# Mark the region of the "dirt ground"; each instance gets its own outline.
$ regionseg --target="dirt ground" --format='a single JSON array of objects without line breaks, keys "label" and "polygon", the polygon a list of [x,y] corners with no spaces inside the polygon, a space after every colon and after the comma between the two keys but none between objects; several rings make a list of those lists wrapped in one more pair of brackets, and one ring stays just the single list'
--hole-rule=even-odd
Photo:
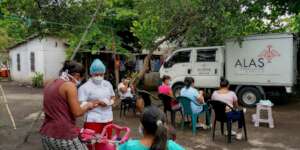
[{"label": "dirt ground", "polygon": [[[273,107],[273,115],[275,119],[275,129],[270,129],[265,125],[256,129],[251,121],[251,115],[255,112],[255,108],[247,108],[246,119],[248,134],[248,141],[239,141],[233,140],[233,143],[227,145],[225,138],[220,133],[219,126],[217,126],[216,137],[215,141],[212,141],[211,136],[211,130],[202,130],[198,131],[196,136],[192,136],[191,128],[188,127],[182,131],[178,126],[177,133],[177,142],[184,146],[187,150],[196,150],[200,149],[221,150],[263,150],[267,149],[278,150],[286,149],[293,150],[300,149],[300,129],[299,131],[300,123],[300,98],[295,96],[294,97],[285,99],[288,103]],[[42,97],[42,89],[35,89],[30,87],[22,86],[14,82],[0,82],[4,89],[8,99],[8,103],[11,109],[13,115],[16,121],[17,130],[13,130],[11,123],[2,100],[0,103],[0,150],[12,150],[16,149],[21,150],[41,150],[42,148],[38,131],[42,121],[40,119],[34,128],[34,130],[27,143],[20,145],[29,129],[32,122],[41,109]],[[115,116],[114,120],[117,124],[130,127],[132,130],[131,138],[139,138],[138,129],[139,122],[138,118],[130,113],[125,117],[120,118],[117,107],[114,111]],[[82,119],[78,119],[78,125],[82,124]]]}]

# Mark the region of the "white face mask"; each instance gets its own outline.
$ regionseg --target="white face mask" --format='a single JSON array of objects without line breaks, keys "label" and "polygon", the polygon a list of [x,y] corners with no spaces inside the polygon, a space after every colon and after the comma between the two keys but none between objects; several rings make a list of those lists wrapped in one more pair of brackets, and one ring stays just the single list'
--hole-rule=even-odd
[{"label": "white face mask", "polygon": [[94,76],[96,77],[92,77],[92,81],[96,84],[98,85],[101,84],[104,78],[101,76]]},{"label": "white face mask", "polygon": [[139,134],[143,136],[143,126],[140,124],[138,128],[138,130]]},{"label": "white face mask", "polygon": [[71,75],[67,74],[68,77],[72,79],[75,83],[77,87],[80,86],[81,82],[82,81],[78,80]]},{"label": "white face mask", "polygon": [[80,86],[82,81],[75,80],[77,88],[78,87]]}]

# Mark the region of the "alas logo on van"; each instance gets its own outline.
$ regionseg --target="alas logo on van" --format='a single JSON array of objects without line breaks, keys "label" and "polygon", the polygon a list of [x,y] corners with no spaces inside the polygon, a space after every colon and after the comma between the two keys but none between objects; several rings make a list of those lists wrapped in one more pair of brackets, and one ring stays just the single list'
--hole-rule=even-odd
[{"label": "alas logo on van", "polygon": [[266,64],[265,60],[269,63],[276,57],[280,57],[280,56],[279,52],[272,48],[272,45],[268,45],[267,48],[262,51],[257,57],[258,58],[244,59],[237,59],[236,63],[235,64],[235,68],[239,67],[240,68],[245,71],[245,70],[250,71],[255,71],[263,69]]},{"label": "alas logo on van", "polygon": [[272,48],[272,45],[268,45],[267,48],[268,49],[263,50],[258,56],[259,58],[263,58],[265,59],[270,63],[272,59],[276,57],[280,57],[280,56],[279,52]]}]

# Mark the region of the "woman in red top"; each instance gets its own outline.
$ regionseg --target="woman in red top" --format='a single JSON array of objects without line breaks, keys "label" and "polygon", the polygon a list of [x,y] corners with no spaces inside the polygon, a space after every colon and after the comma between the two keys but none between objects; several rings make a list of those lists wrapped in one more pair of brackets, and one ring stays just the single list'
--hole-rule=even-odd
[{"label": "woman in red top", "polygon": [[78,137],[79,133],[77,128],[75,125],[75,118],[81,116],[86,112],[91,109],[98,106],[99,101],[90,101],[81,107],[77,95],[77,87],[80,83],[85,72],[84,67],[80,64],[76,62],[72,61],[66,61],[61,71],[60,77],[51,83],[46,86],[44,90],[44,95],[43,110],[45,114],[45,118],[42,126],[40,130],[42,137],[42,142],[44,150],[61,150],[65,149],[72,150],[87,150],[86,146],[80,142]]}]

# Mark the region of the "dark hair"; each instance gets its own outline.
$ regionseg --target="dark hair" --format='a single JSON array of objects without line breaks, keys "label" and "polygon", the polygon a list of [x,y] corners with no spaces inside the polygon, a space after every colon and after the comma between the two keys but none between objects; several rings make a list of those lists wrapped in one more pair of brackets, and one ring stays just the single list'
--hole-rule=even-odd
[{"label": "dark hair", "polygon": [[166,119],[164,113],[158,108],[154,106],[148,106],[150,107],[146,107],[143,113],[141,120],[140,119],[142,126],[143,124],[144,132],[147,134],[152,135],[154,136],[154,140],[150,148],[150,150],[167,150],[167,129],[164,125],[164,124],[166,121]]},{"label": "dark hair", "polygon": [[221,88],[226,87],[228,87],[229,83],[229,81],[222,77],[220,81],[220,86]]},{"label": "dark hair", "polygon": [[169,80],[171,79],[171,77],[167,75],[163,75],[162,80],[162,82],[166,82],[164,81]]},{"label": "dark hair", "polygon": [[74,75],[75,73],[79,73],[81,77],[85,74],[85,69],[82,64],[79,63],[75,61],[70,61],[68,60],[64,62],[63,67],[60,72],[60,73],[66,71],[68,71],[69,74]]},{"label": "dark hair", "polygon": [[186,88],[190,88],[191,86],[194,82],[194,78],[192,77],[185,77],[184,81],[185,85]]}]

